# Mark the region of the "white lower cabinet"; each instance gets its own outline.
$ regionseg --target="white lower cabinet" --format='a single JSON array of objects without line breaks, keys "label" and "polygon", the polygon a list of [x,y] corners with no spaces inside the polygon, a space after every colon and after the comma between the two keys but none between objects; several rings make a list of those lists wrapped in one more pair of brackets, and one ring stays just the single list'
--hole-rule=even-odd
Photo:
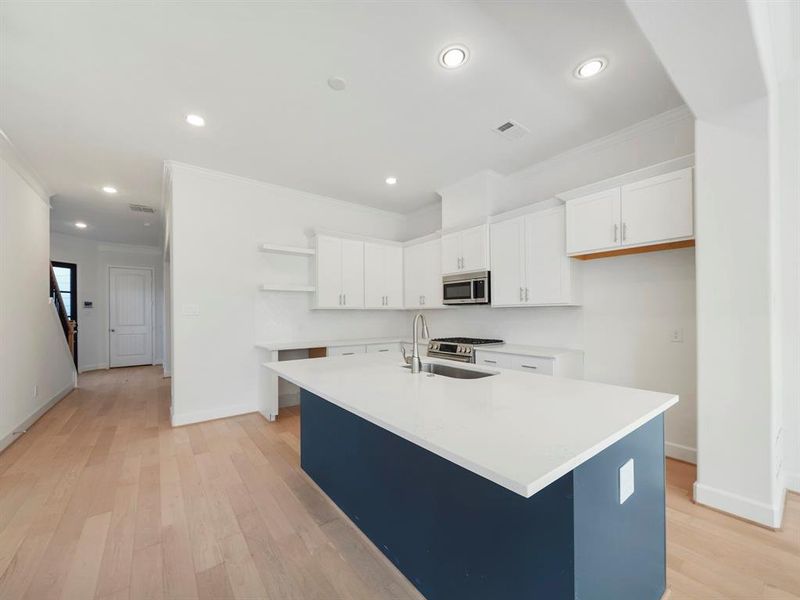
[{"label": "white lower cabinet", "polygon": [[371,344],[366,346],[366,353],[381,353],[400,352],[400,343],[391,343],[387,344]]},{"label": "white lower cabinet", "polygon": [[352,345],[350,346],[341,346],[327,347],[326,352],[327,356],[345,356],[359,354],[363,354],[367,352],[367,346],[363,345]]},{"label": "white lower cabinet", "polygon": [[491,252],[492,306],[539,306],[576,304],[578,300],[577,285],[577,265],[566,255],[565,238],[565,207],[557,207],[491,224]]},{"label": "white lower cabinet", "polygon": [[509,369],[538,374],[565,377],[579,379],[583,378],[583,352],[570,350],[549,356],[545,356],[529,354],[516,354],[486,350],[476,350],[475,356],[477,365]]},{"label": "white lower cabinet", "polygon": [[442,298],[441,255],[441,239],[435,239],[405,247],[403,260],[404,272],[404,308],[443,308]]}]

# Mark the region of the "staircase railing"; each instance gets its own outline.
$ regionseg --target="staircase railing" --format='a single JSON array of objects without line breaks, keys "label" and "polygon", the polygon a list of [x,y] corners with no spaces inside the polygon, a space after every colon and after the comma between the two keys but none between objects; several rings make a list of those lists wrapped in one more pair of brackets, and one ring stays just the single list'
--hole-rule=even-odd
[{"label": "staircase railing", "polygon": [[53,267],[52,262],[50,265],[50,295],[54,302],[59,319],[71,354],[75,358],[75,336],[76,324],[74,320],[70,320],[65,307],[63,299]]}]

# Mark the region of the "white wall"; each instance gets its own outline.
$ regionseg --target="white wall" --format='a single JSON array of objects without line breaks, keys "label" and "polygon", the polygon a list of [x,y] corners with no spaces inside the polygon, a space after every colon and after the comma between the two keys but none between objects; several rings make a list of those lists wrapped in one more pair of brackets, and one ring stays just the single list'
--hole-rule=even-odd
[{"label": "white wall", "polygon": [[47,407],[74,388],[75,372],[59,320],[49,299],[49,205],[4,158],[0,158],[0,412],[0,451],[17,437],[12,433],[24,428]]},{"label": "white wall", "polygon": [[[310,231],[315,227],[398,240],[404,236],[405,220],[402,216],[224,174],[173,164],[171,168],[172,189],[170,246],[172,274],[173,422],[184,423],[258,410],[259,352],[253,345],[260,340],[366,337],[399,335],[408,326],[408,313],[372,311],[314,311],[310,294],[259,292],[259,285],[268,281],[309,281],[311,277],[303,258],[268,255],[257,251],[258,244],[263,242],[310,247]],[[199,310],[196,316],[188,315],[193,305]]]},{"label": "white wall", "polygon": [[[162,363],[163,337],[163,262],[161,249],[156,247],[114,244],[73,236],[51,233],[50,254],[52,260],[77,263],[79,349],[78,354],[79,371],[109,368],[109,266],[152,268],[154,275],[154,364]],[[83,308],[84,301],[93,301],[93,308]]]}]

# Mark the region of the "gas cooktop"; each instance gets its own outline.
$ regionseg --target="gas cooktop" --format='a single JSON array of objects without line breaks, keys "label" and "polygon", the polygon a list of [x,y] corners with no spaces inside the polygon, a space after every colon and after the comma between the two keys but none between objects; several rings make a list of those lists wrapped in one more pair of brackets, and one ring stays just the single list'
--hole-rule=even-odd
[{"label": "gas cooktop", "polygon": [[449,337],[447,338],[436,338],[429,341],[428,348],[428,356],[432,356],[465,362],[475,362],[475,355],[474,350],[475,346],[495,344],[502,344],[504,340],[496,339],[490,339],[459,337]]}]

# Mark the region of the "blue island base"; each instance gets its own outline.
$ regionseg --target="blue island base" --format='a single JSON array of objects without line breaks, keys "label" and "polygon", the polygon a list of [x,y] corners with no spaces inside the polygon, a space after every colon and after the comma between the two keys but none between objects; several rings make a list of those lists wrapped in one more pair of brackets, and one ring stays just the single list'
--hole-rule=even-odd
[{"label": "blue island base", "polygon": [[[303,389],[301,396],[301,467],[418,589],[429,600],[659,600],[665,590],[665,532],[663,415],[655,418],[530,498],[525,498],[397,436]],[[635,493],[623,504],[619,504],[618,469],[632,457],[635,462]]]}]

